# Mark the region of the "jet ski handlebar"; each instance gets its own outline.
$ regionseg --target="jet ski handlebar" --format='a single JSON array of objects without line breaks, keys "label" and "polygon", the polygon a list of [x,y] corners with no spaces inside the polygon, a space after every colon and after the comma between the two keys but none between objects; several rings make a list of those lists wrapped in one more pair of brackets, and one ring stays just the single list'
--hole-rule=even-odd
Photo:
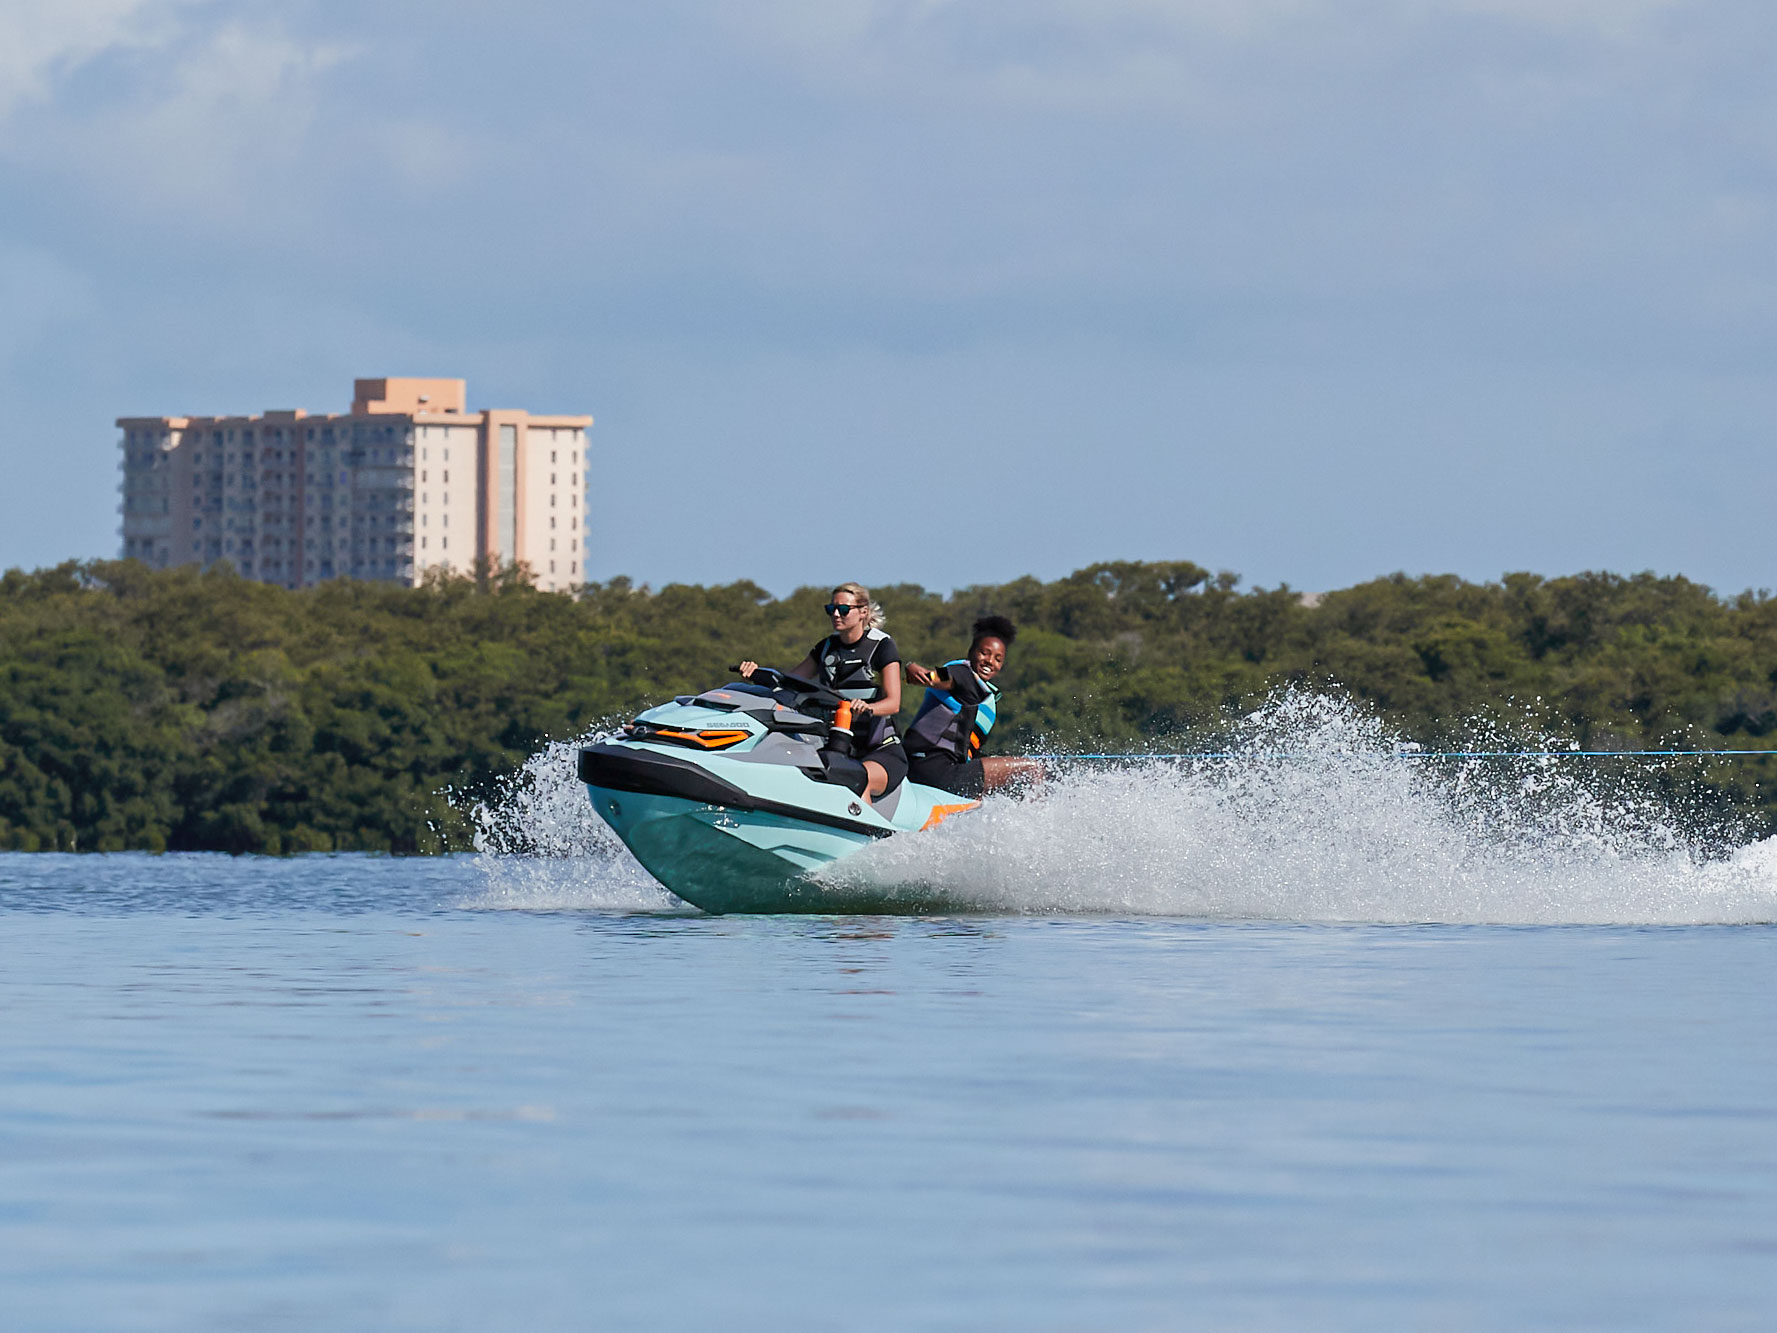
[{"label": "jet ski handlebar", "polygon": [[[840,703],[840,696],[821,684],[768,667],[757,666],[748,680],[770,689],[781,689],[800,695],[810,696],[830,707]],[[737,664],[728,669],[738,674],[741,670]]]}]

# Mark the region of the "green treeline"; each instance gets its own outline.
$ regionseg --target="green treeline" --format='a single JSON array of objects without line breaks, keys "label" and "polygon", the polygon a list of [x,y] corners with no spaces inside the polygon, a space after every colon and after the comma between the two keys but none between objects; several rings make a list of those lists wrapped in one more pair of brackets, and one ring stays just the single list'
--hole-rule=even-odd
[{"label": "green treeline", "polygon": [[[587,587],[579,598],[535,592],[514,575],[436,580],[417,590],[341,581],[294,593],[219,571],[151,571],[136,562],[97,562],[0,577],[0,846],[17,849],[381,850],[420,853],[468,845],[462,808],[550,739],[567,739],[675,694],[710,687],[743,655],[789,667],[825,632],[825,586],[776,599],[754,585],[637,587],[622,579]],[[1509,575],[1496,584],[1395,576],[1327,594],[1310,607],[1291,589],[1241,591],[1236,578],[1182,563],[1101,563],[1049,584],[1029,578],[942,595],[910,585],[876,589],[904,655],[930,664],[961,653],[973,617],[995,610],[1019,622],[996,749],[1120,749],[1201,739],[1281,685],[1341,689],[1373,706],[1406,737],[1437,746],[1474,735],[1478,719],[1600,748],[1777,746],[1777,602],[1761,592],[1724,600],[1684,578]],[[1753,834],[1777,828],[1777,807],[1760,784],[1767,759],[1702,764],[1675,777]]]}]

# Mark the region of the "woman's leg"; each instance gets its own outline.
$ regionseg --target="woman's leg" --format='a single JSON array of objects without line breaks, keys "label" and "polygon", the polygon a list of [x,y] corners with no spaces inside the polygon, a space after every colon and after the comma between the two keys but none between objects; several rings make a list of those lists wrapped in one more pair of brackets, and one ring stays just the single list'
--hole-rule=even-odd
[{"label": "woman's leg", "polygon": [[965,779],[967,767],[940,753],[910,757],[908,779],[919,784],[955,794],[976,795],[981,793],[967,791]]},{"label": "woman's leg", "polygon": [[1041,761],[1029,758],[1008,756],[991,756],[982,759],[986,791],[998,791],[1019,785],[1041,786],[1045,778],[1045,771]]},{"label": "woman's leg", "polygon": [[875,748],[861,759],[868,777],[867,795],[869,799],[874,799],[895,788],[907,777],[908,761],[904,748],[896,741]]},{"label": "woman's leg", "polygon": [[866,759],[862,762],[868,778],[867,790],[865,796],[867,801],[873,801],[878,796],[882,795],[887,788],[888,776],[884,767],[873,760]]}]

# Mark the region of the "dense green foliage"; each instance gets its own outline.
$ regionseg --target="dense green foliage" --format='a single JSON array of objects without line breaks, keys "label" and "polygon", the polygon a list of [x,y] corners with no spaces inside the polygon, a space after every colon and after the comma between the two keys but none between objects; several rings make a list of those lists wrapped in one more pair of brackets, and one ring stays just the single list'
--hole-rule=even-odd
[{"label": "dense green foliage", "polygon": [[[572,596],[537,593],[513,575],[436,580],[417,590],[341,581],[294,593],[218,571],[153,572],[134,562],[100,562],[0,577],[0,846],[25,849],[434,850],[467,842],[458,794],[484,791],[550,738],[567,739],[666,697],[717,683],[743,655],[789,667],[824,633],[823,587],[775,599],[753,584],[637,588],[621,578]],[[1565,737],[1593,748],[1777,745],[1777,603],[1761,592],[1724,600],[1686,579],[1590,574],[1554,580],[1516,573],[1495,584],[1396,576],[1325,595],[1312,607],[1290,589],[1239,591],[1237,579],[1182,563],[1102,563],[1050,584],[1028,579],[941,596],[909,585],[877,590],[904,655],[929,663],[961,653],[971,619],[990,610],[1013,616],[1023,629],[1003,680],[1008,692],[996,748],[1124,749],[1204,735],[1281,684],[1342,689],[1380,711],[1404,736],[1435,745],[1463,738],[1490,718],[1525,736]],[[1767,759],[1705,765],[1678,777],[1761,833],[1774,826],[1761,780]]]}]

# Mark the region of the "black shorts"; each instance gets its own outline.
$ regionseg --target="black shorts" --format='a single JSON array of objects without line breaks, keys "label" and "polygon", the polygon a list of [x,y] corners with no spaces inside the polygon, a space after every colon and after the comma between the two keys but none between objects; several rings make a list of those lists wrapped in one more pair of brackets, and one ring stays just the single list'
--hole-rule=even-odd
[{"label": "black shorts", "polygon": [[881,765],[885,771],[887,779],[883,795],[894,790],[908,777],[909,761],[905,748],[897,739],[891,743],[883,745],[858,756],[860,762],[871,762]]},{"label": "black shorts", "polygon": [[908,766],[909,776],[920,784],[939,788],[957,795],[978,799],[985,794],[985,775],[982,760],[978,757],[962,763],[941,751],[910,757]]}]

